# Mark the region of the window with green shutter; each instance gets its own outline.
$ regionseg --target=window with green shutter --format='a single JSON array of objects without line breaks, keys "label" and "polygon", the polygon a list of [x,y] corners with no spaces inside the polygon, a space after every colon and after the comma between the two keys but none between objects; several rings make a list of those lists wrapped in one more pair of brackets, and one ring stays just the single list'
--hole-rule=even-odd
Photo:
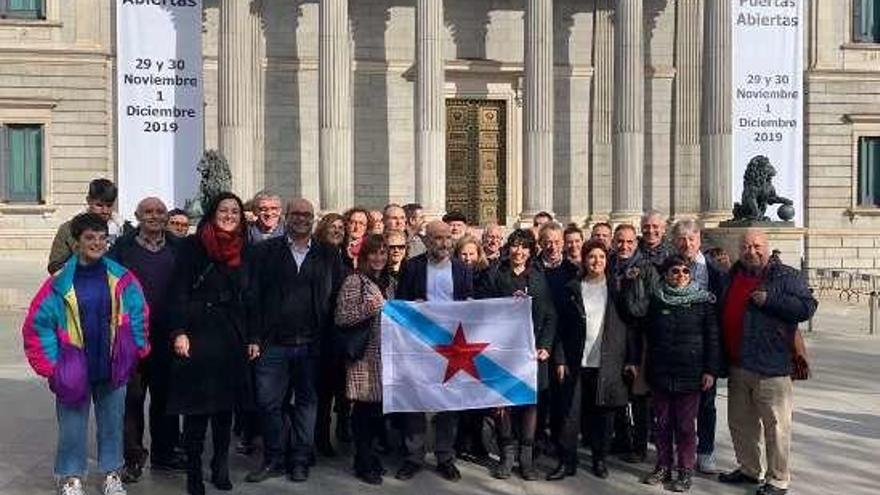
[{"label": "window with green shutter", "polygon": [[880,0],[853,0],[853,38],[855,42],[864,43],[880,43]]},{"label": "window with green shutter", "polygon": [[43,125],[10,125],[0,128],[0,171],[2,171],[3,201],[10,203],[37,203],[41,201],[41,190],[43,163]]},{"label": "window with green shutter", "polygon": [[859,206],[880,206],[880,137],[861,137],[858,142],[859,190]]},{"label": "window with green shutter", "polygon": [[36,19],[45,19],[45,0],[0,0],[0,18]]}]

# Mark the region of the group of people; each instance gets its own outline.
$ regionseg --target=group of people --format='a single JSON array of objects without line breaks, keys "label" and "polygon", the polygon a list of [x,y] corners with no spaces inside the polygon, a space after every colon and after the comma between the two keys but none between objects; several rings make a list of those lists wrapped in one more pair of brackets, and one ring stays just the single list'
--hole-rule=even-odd
[{"label": "group of people", "polygon": [[[728,420],[738,468],[718,476],[722,483],[755,483],[758,495],[782,495],[788,490],[793,390],[791,377],[806,365],[795,347],[798,323],[809,319],[818,305],[798,271],[772,258],[765,232],[745,230],[736,263],[720,248],[703,253],[699,224],[680,219],[667,235],[667,220],[657,211],[644,214],[640,225],[597,223],[589,230],[557,224],[549,213],[536,214],[532,226],[506,233],[500,225],[472,228],[457,211],[427,222],[419,204],[388,205],[378,213],[361,208],[318,216],[309,200],[262,192],[246,205],[232,192],[216,195],[193,230],[184,211],[171,210],[158,198],[144,198],[136,209],[137,228],[126,227],[112,216],[117,187],[105,178],[90,183],[86,211],[59,227],[48,265],[50,276],[35,296],[22,327],[26,356],[36,373],[47,378],[56,399],[58,438],[55,469],[62,495],[82,495],[90,407],[96,410],[99,470],[105,473],[104,495],[124,495],[126,483],[138,481],[148,458],[152,469],[185,471],[187,493],[204,494],[203,451],[209,424],[211,429],[210,482],[219,490],[233,489],[228,467],[233,429],[241,436],[236,451],[250,455],[261,438],[263,463],[244,480],[253,483],[284,476],[295,482],[306,481],[317,454],[335,455],[330,431],[334,412],[336,442],[354,442],[354,474],[366,483],[380,484],[386,472],[380,456],[398,447],[404,456],[395,478],[407,481],[425,468],[427,429],[433,423],[436,470],[445,480],[459,481],[458,458],[491,466],[491,475],[504,480],[516,472],[525,480],[538,480],[537,455],[557,456],[558,466],[543,477],[556,481],[577,474],[579,442],[590,448],[593,475],[607,478],[606,458],[615,448],[631,463],[644,462],[651,437],[658,453],[655,465],[642,482],[681,492],[690,489],[694,470],[717,474],[714,455],[716,424],[715,393],[719,378],[728,378]],[[385,300],[443,301],[530,296],[538,375],[538,404],[497,409],[438,412],[430,422],[424,413],[383,414],[380,315]],[[482,435],[487,423],[495,434],[498,460],[490,463]],[[149,394],[150,451],[143,447],[145,395]],[[366,328],[367,340],[353,345],[353,334]],[[390,431],[400,431],[401,445],[392,446]]]}]

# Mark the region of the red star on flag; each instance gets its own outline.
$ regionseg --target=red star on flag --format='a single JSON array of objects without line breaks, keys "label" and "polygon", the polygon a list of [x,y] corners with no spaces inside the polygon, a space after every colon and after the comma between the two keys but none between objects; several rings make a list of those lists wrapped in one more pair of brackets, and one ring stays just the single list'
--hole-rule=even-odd
[{"label": "red star on flag", "polygon": [[489,345],[489,343],[475,342],[467,343],[461,322],[459,323],[455,334],[451,344],[441,345],[434,346],[434,350],[445,357],[448,361],[444,380],[444,384],[448,381],[460,370],[466,372],[476,379],[481,380],[473,360],[478,355]]}]

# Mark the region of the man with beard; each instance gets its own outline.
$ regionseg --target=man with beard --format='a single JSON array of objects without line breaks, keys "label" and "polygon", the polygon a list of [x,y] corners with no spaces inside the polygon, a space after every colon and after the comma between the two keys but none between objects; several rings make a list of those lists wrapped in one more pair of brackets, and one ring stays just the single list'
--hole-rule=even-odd
[{"label": "man with beard", "polygon": [[[450,226],[442,221],[431,221],[426,228],[426,238],[427,252],[407,261],[403,266],[396,295],[397,299],[413,301],[456,301],[474,298],[473,272],[453,255],[453,240]],[[448,481],[458,481],[462,477],[455,463],[454,445],[458,419],[457,411],[438,412],[435,417],[435,456],[438,462],[437,472]],[[425,446],[427,423],[425,413],[407,413],[403,416],[407,457],[395,477],[400,480],[409,480],[421,470],[424,464],[426,450]]]}]

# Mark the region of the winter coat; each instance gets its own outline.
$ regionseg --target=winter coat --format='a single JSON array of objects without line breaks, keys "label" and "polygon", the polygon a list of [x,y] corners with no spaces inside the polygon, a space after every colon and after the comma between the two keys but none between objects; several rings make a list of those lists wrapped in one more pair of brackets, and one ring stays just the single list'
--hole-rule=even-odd
[{"label": "winter coat", "polygon": [[367,319],[371,320],[370,331],[364,355],[360,360],[346,362],[346,397],[351,400],[375,403],[382,402],[382,371],[380,345],[381,337],[381,310],[385,300],[393,297],[395,283],[393,281],[384,295],[378,285],[361,273],[354,273],[346,278],[339,292],[335,315],[335,321],[339,332],[345,332],[347,328]]},{"label": "winter coat", "polygon": [[675,393],[700,392],[703,375],[707,374],[717,377],[721,366],[720,347],[720,334],[713,302],[673,305],[667,304],[655,296],[651,296],[647,308],[634,310],[638,312],[645,311],[645,323],[642,327],[646,338],[646,362],[644,371],[651,390]]},{"label": "winter coat", "polygon": [[[45,281],[30,304],[22,329],[25,354],[34,372],[49,379],[49,386],[61,403],[68,405],[81,405],[89,398],[89,383],[83,331],[74,285],[74,279],[78,257],[72,256],[62,266],[60,270]],[[149,311],[141,286],[134,275],[116,262],[104,257],[97,261],[105,266],[111,298],[110,346],[111,374],[110,385],[114,388],[126,385],[139,360],[147,356],[150,351],[149,336]]]},{"label": "winter coat", "polygon": [[255,295],[250,277],[252,262],[247,252],[243,253],[241,265],[233,268],[211,260],[197,236],[193,235],[184,240],[178,254],[177,265],[178,274],[174,284],[171,307],[172,319],[172,339],[184,333],[190,341],[189,358],[175,357],[172,365],[168,409],[169,414],[210,414],[232,411],[237,405],[246,406],[251,394],[247,358],[248,328],[253,326],[251,309],[255,307]]},{"label": "winter coat", "polygon": [[[601,339],[601,353],[595,401],[596,405],[606,407],[617,407],[626,405],[628,401],[628,389],[623,377],[624,365],[638,365],[640,361],[638,340],[638,332],[621,318],[617,308],[619,294],[609,286]],[[553,365],[567,365],[570,374],[579,373],[585,348],[586,332],[586,316],[581,289],[581,278],[576,278],[565,285],[565,301],[559,314],[556,344],[553,351]]]},{"label": "winter coat", "polygon": [[[818,306],[818,302],[812,295],[806,282],[799,271],[781,263],[769,263],[762,273],[762,281],[760,287],[767,292],[767,300],[761,308],[749,301],[743,321],[743,332],[740,353],[740,366],[744,369],[769,377],[786,376],[792,374],[792,348],[798,324],[811,319]],[[732,267],[730,276],[725,280],[728,284],[723,288],[721,300],[725,302],[730,280],[744,267],[738,262]]]},{"label": "winter coat", "polygon": [[[543,273],[537,269],[529,267],[525,276],[525,287],[528,294],[532,299],[532,315],[534,336],[537,349],[545,349],[552,353],[555,337],[557,321],[557,316],[551,294]],[[478,298],[492,298],[509,297],[519,290],[518,280],[514,275],[509,261],[505,260],[490,269],[486,276],[484,284]],[[548,360],[538,362],[538,390],[545,390],[549,383]]]}]

